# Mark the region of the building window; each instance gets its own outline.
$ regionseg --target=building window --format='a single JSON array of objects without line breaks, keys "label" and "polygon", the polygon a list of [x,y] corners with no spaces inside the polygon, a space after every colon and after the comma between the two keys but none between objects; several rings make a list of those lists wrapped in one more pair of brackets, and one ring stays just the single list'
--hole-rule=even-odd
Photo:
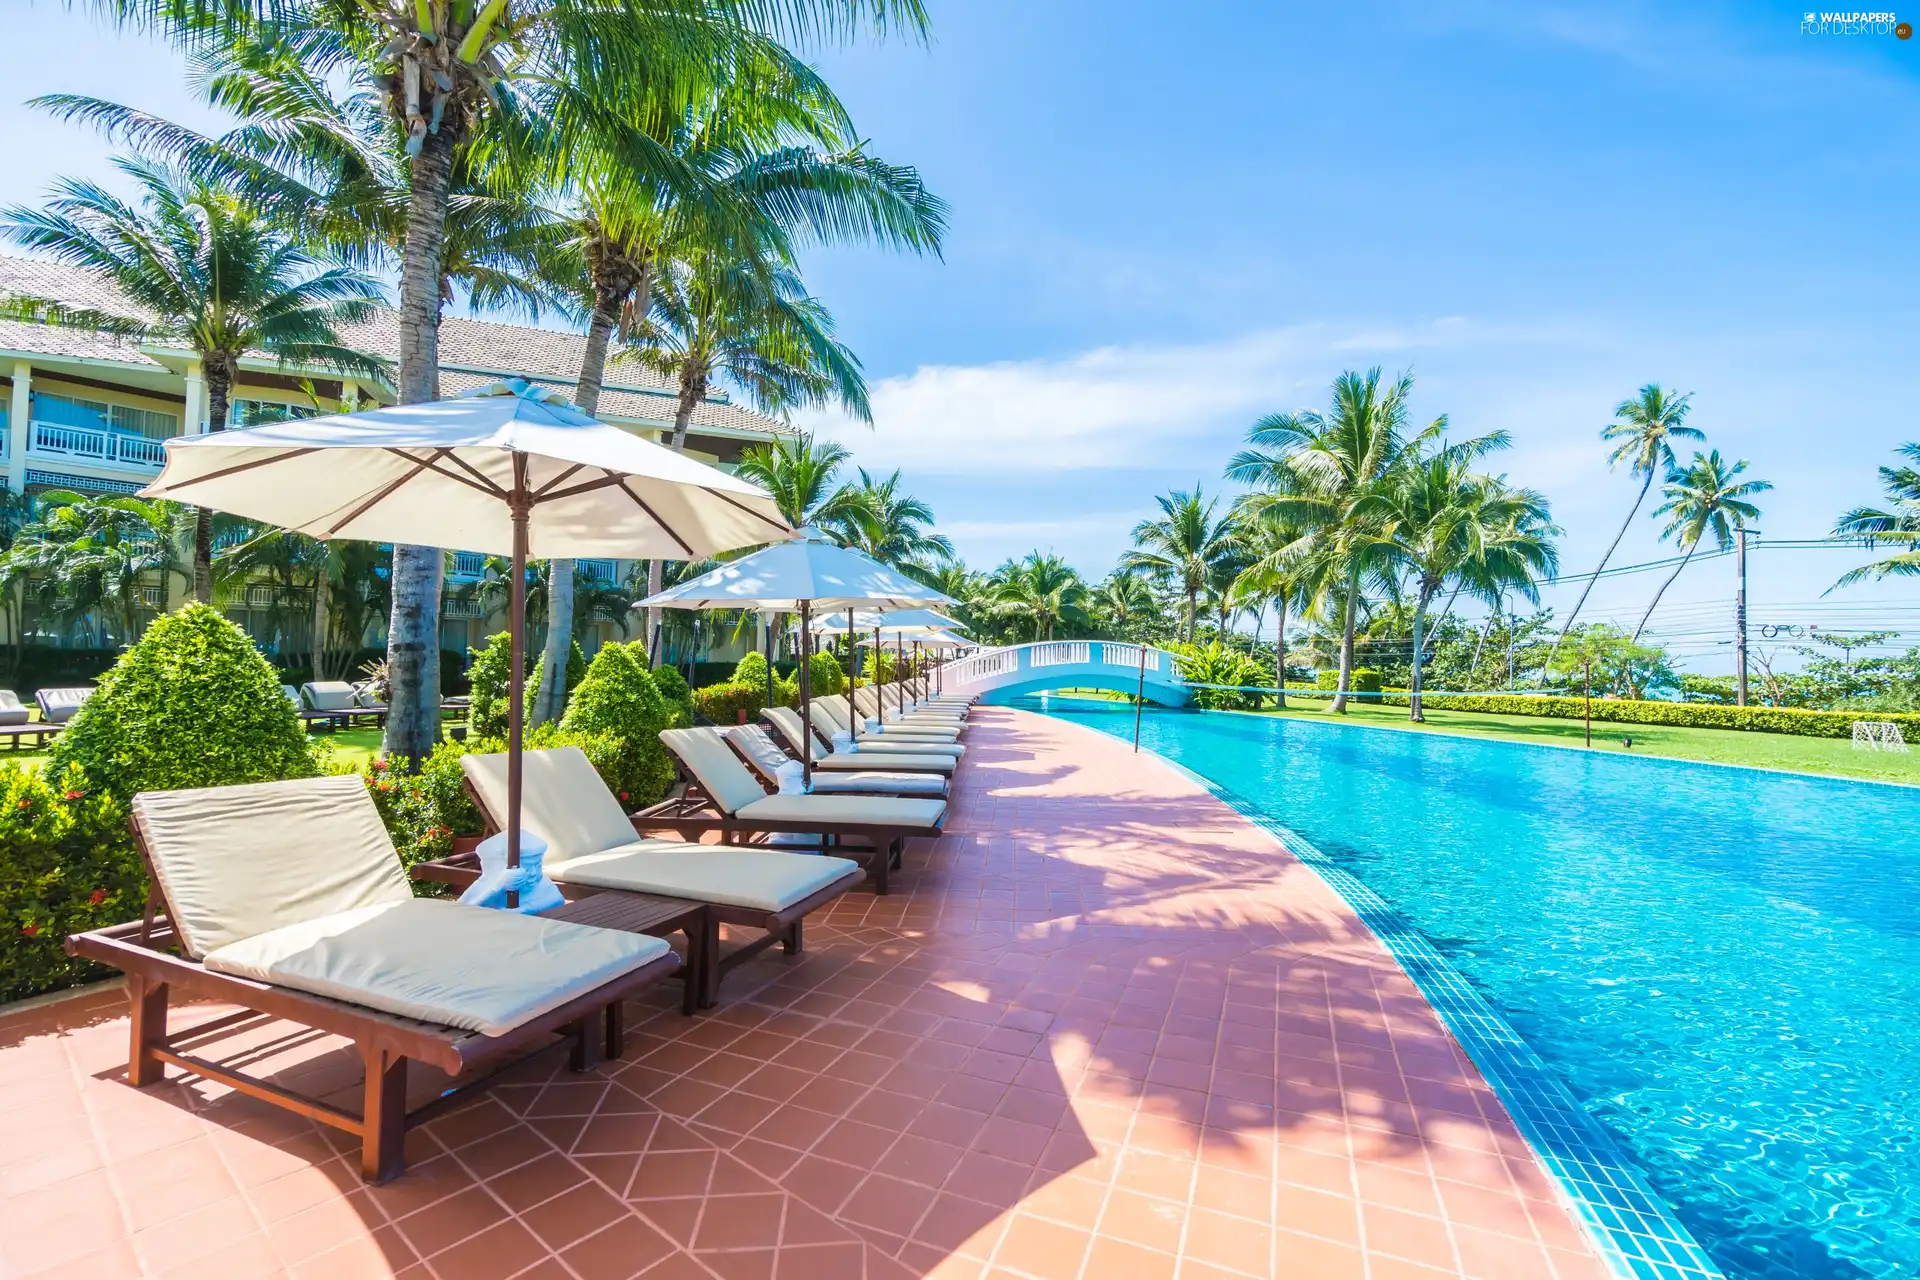
[{"label": "building window", "polygon": [[32,397],[34,420],[55,425],[97,431],[110,431],[162,440],[179,434],[178,417],[164,412],[49,393],[34,393]]},{"label": "building window", "polygon": [[238,399],[230,402],[230,425],[237,429],[318,416],[318,411],[311,407],[280,402],[246,399]]}]

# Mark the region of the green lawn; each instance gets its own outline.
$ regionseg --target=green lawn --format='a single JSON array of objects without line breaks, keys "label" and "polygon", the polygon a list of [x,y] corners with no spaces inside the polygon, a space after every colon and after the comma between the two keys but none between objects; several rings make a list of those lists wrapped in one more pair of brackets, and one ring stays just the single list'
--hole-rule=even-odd
[{"label": "green lawn", "polygon": [[[1595,721],[1591,748],[1597,751],[1625,752],[1624,738],[1632,736],[1632,753],[1725,764],[1803,772],[1920,785],[1920,751],[1906,755],[1853,750],[1851,740],[1679,726],[1635,725]],[[1428,709],[1424,725],[1410,723],[1406,707],[1384,707],[1353,702],[1341,722],[1397,731],[1442,733],[1578,747],[1585,746],[1584,724],[1579,720]],[[1288,710],[1278,713],[1270,707],[1258,714],[1310,719],[1333,719],[1327,708],[1331,698],[1306,698],[1290,692]],[[1121,694],[1079,689],[1072,696],[1127,702]]]},{"label": "green lawn", "polygon": [[[1623,739],[1631,735],[1633,753],[1726,764],[1920,784],[1920,754],[1905,755],[1853,750],[1851,740],[1681,726],[1635,725],[1595,721],[1593,728],[1593,750],[1626,751]],[[1579,720],[1428,709],[1425,726],[1410,723],[1407,708],[1350,704],[1346,722],[1402,731],[1449,733],[1527,742],[1584,747],[1584,724]],[[1289,710],[1279,713],[1300,718],[1332,718],[1326,707],[1330,699],[1301,699],[1290,695]]]},{"label": "green lawn", "polygon": [[[334,765],[349,765],[356,769],[362,767],[380,747],[383,731],[375,726],[341,731],[310,734],[309,740],[330,748],[329,762]],[[46,760],[45,752],[27,751],[11,751],[0,749],[0,763],[17,762],[38,766]]]}]

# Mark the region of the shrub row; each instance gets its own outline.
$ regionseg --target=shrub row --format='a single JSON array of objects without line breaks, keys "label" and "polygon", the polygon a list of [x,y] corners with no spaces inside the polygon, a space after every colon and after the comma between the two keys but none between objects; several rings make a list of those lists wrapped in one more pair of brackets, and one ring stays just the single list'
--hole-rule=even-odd
[{"label": "shrub row", "polygon": [[[1591,701],[1592,719],[1600,721],[1771,732],[1802,736],[1850,738],[1853,722],[1863,719],[1888,720],[1900,724],[1908,737],[1920,730],[1920,713],[1825,711],[1767,707],[1738,707],[1711,704],[1596,698]],[[1579,697],[1490,695],[1422,695],[1423,706],[1435,709],[1573,719],[1583,719],[1583,700]],[[1410,698],[1404,691],[1389,691],[1381,699],[1386,705],[1407,706]]]}]

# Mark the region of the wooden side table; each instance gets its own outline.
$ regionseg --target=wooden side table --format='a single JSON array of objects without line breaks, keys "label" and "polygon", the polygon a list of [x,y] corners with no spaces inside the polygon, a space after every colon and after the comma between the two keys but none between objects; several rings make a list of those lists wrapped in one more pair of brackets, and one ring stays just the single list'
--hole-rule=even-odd
[{"label": "wooden side table", "polygon": [[[717,977],[714,962],[718,950],[717,925],[704,904],[683,899],[623,891],[586,894],[541,915],[548,919],[662,937],[678,931],[685,936],[687,951],[681,974],[683,985],[682,1014],[689,1015],[713,1003]],[[605,1044],[607,1056],[618,1058],[624,1035],[624,1007],[617,1002],[606,1009]]]}]

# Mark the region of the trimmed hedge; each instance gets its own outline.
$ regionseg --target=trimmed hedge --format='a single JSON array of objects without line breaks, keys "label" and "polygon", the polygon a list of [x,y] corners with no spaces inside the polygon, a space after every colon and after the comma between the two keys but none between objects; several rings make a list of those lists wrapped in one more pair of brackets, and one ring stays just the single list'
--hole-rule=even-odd
[{"label": "trimmed hedge", "polygon": [[658,734],[675,723],[679,709],[662,694],[658,675],[648,673],[644,642],[606,644],[595,656],[558,726],[561,734],[612,738],[619,746],[610,754],[594,761],[611,789],[627,798],[631,808],[639,808],[664,798],[673,780],[673,764]]},{"label": "trimmed hedge", "polygon": [[652,669],[651,676],[657,691],[668,703],[673,713],[673,721],[668,727],[683,728],[692,726],[694,709],[691,690],[685,679],[676,667],[662,664]]},{"label": "trimmed hedge", "polygon": [[692,696],[695,710],[700,717],[715,725],[728,726],[736,724],[742,712],[750,719],[767,704],[764,684],[730,681],[695,690]]},{"label": "trimmed hedge", "polygon": [[[1910,737],[1920,729],[1920,713],[1832,711],[1618,699],[1596,697],[1591,702],[1593,720],[1600,721],[1768,732],[1801,736],[1849,738],[1854,721],[1866,719],[1893,721]],[[1421,703],[1429,709],[1520,715],[1582,720],[1584,700],[1577,696],[1524,697],[1508,695],[1425,695]],[[1403,690],[1386,693],[1381,700],[1387,705],[1407,706],[1410,698]]]},{"label": "trimmed hedge", "polygon": [[[1366,696],[1369,700],[1378,702],[1382,688],[1380,672],[1376,669],[1365,667],[1356,667],[1350,672],[1349,696]],[[1317,673],[1314,687],[1320,690],[1338,691],[1339,675],[1338,670],[1322,670]]]}]

